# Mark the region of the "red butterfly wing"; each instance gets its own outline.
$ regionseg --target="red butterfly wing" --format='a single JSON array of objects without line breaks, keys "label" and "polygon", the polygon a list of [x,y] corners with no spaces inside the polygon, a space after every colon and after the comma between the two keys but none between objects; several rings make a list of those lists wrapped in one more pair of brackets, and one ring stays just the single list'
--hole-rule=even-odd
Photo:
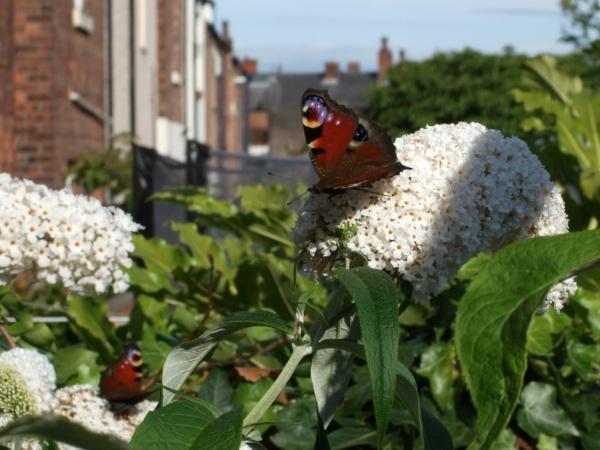
[{"label": "red butterfly wing", "polygon": [[353,111],[333,101],[325,91],[309,89],[302,96],[302,108],[304,132],[313,165],[320,179],[318,183],[311,189],[315,192],[331,192],[365,184],[396,174],[407,168],[397,161],[396,150],[386,131],[367,119],[356,115]]},{"label": "red butterfly wing", "polygon": [[143,362],[141,354],[138,347],[134,345],[129,345],[113,365],[108,368],[102,375],[100,385],[100,389],[101,395],[111,402],[120,402],[124,403],[135,402],[145,395],[148,387],[142,385],[143,368]]}]

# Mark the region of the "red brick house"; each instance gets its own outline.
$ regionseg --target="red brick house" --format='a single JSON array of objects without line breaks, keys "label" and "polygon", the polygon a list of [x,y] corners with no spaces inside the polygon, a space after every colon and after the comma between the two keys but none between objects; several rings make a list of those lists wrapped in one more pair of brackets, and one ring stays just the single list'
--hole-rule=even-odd
[{"label": "red brick house", "polygon": [[244,151],[246,144],[245,112],[247,79],[241,65],[233,55],[233,44],[226,24],[220,33],[213,24],[214,6],[210,0],[3,0],[0,4],[0,170],[58,187],[64,184],[64,172],[69,160],[84,152],[99,151],[109,146],[114,135],[124,133],[135,136],[136,142],[178,160],[184,160],[187,142],[195,141],[228,151]]}]

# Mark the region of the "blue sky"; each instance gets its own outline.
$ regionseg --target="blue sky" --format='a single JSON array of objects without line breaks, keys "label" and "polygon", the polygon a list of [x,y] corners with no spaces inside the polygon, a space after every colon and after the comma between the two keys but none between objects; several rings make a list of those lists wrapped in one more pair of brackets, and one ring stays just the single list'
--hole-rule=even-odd
[{"label": "blue sky", "polygon": [[531,54],[546,52],[562,53],[570,49],[558,40],[565,22],[560,12],[559,0],[413,0],[216,0],[216,21],[219,28],[222,20],[229,20],[236,55],[256,57],[259,61],[259,70],[265,72],[275,71],[279,65],[286,72],[319,71],[326,60],[337,60],[343,67],[349,60],[358,60],[364,70],[373,70],[376,65],[376,53],[382,36],[388,36],[395,59],[400,48],[404,48],[410,60],[426,58],[436,51],[459,50],[467,46],[486,52],[498,52],[509,43],[519,51]]}]

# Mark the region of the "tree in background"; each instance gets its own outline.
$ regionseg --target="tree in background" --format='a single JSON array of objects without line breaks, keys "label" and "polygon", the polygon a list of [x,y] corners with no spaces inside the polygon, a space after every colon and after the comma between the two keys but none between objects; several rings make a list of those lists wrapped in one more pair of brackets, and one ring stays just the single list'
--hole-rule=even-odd
[{"label": "tree in background", "polygon": [[521,79],[522,65],[526,58],[507,47],[503,55],[487,55],[468,49],[454,53],[439,53],[424,61],[408,61],[389,70],[389,85],[375,87],[372,93],[371,117],[383,125],[389,127],[392,134],[402,134],[414,131],[427,125],[465,121],[475,121],[499,130],[508,135],[521,135],[520,123],[524,116],[523,108],[509,95],[510,91],[518,87]]}]

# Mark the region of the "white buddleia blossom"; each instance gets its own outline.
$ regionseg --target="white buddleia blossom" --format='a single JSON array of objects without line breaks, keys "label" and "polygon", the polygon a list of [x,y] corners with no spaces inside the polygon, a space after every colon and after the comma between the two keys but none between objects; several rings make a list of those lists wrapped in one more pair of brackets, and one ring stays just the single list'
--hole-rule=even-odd
[{"label": "white buddleia blossom", "polygon": [[[336,259],[341,260],[353,254],[363,255],[369,266],[400,275],[413,286],[413,301],[425,303],[442,290],[445,284],[465,262],[480,252],[494,250],[516,239],[568,232],[568,222],[561,196],[538,159],[523,141],[475,123],[430,126],[397,139],[395,143],[399,162],[411,168],[395,176],[377,181],[364,190],[348,189],[338,194],[314,194],[307,200],[294,231],[295,242],[303,251],[305,269],[318,275],[326,273]],[[571,278],[554,287],[547,296],[546,305],[560,309],[577,287]]]},{"label": "white buddleia blossom", "polygon": [[37,278],[51,284],[59,283],[76,293],[105,293],[111,286],[114,292],[122,292],[127,289],[129,280],[121,267],[130,267],[132,263],[129,254],[133,251],[132,234],[142,228],[127,214],[116,207],[104,207],[97,199],[75,194],[66,189],[57,191],[30,181],[17,179],[3,172],[0,176],[0,249],[0,284],[6,284],[15,275],[25,270],[31,270]]},{"label": "white buddleia blossom", "polygon": [[[7,368],[9,368],[21,377],[34,402],[34,408],[27,413],[34,414],[38,414],[50,411],[52,407],[53,394],[56,387],[56,374],[54,368],[46,356],[33,349],[15,348],[0,353],[0,366],[8,373]],[[2,411],[3,414],[10,413],[10,411]],[[4,388],[8,387],[4,382]],[[1,391],[3,386],[0,386]]]},{"label": "white buddleia blossom", "polygon": [[[110,403],[105,399],[99,396],[96,388],[90,385],[73,385],[56,390],[56,404],[54,413],[61,415],[93,432],[112,435],[129,442],[136,428],[144,419],[147,413],[155,409],[158,403],[146,400],[133,405],[122,405],[117,409],[111,409]],[[61,449],[70,450],[76,448],[65,444],[60,444]]]}]

